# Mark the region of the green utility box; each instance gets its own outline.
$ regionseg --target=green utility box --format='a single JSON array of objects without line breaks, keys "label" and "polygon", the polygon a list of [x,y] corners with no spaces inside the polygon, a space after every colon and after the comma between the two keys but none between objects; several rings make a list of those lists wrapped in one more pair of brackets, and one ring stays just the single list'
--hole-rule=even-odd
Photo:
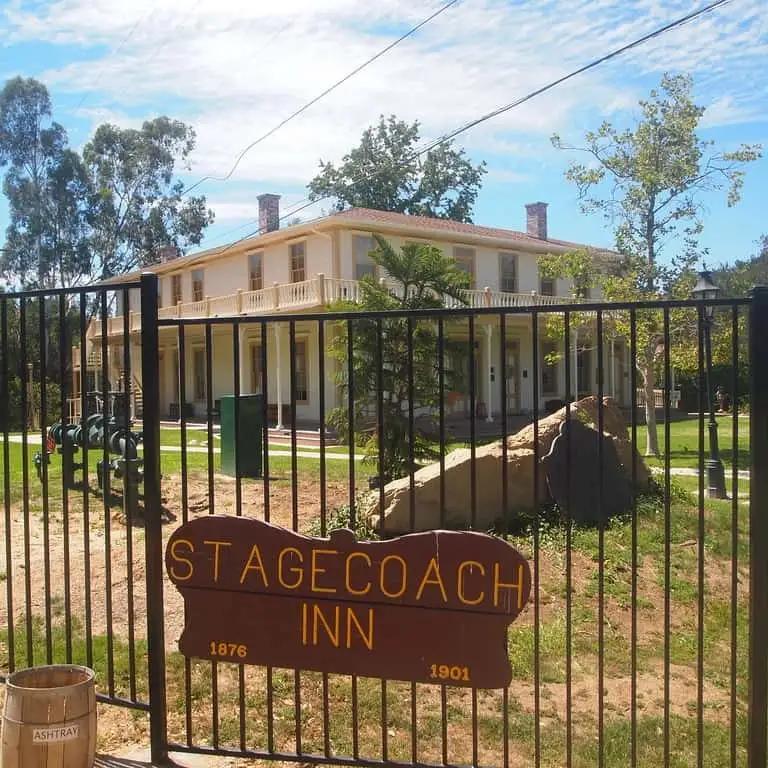
[{"label": "green utility box", "polygon": [[221,448],[221,471],[225,474],[233,476],[257,478],[262,476],[263,422],[263,395],[241,395],[237,400],[238,435],[239,451],[235,446],[235,404],[236,398],[232,396],[222,396],[220,402]]}]

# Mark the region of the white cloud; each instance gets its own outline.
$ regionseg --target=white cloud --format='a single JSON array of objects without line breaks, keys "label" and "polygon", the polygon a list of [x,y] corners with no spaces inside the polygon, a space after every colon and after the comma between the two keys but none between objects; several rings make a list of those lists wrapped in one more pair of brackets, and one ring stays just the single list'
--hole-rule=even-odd
[{"label": "white cloud", "polygon": [[[30,7],[13,2],[0,13],[0,33],[7,41],[37,41],[83,47],[83,54],[66,65],[39,73],[53,91],[86,95],[87,115],[95,125],[107,116],[124,124],[137,119],[122,116],[166,111],[193,124],[198,135],[194,172],[221,176],[230,167],[240,149],[438,6],[438,0],[363,2],[356,0],[284,0],[280,4],[256,0],[165,0],[161,5],[148,0],[54,0]],[[238,169],[235,180],[265,187],[303,185],[316,171],[318,158],[336,160],[380,113],[420,120],[425,141],[519,96],[691,9],[689,0],[544,0],[515,5],[502,0],[463,0],[251,152]],[[765,113],[755,109],[755,99],[766,101],[765,88],[745,90],[742,79],[768,55],[764,0],[742,0],[642,47],[620,62],[612,62],[463,135],[460,140],[477,158],[513,153],[535,163],[553,131],[575,136],[599,119],[631,110],[646,87],[641,78],[670,70],[693,71],[703,103],[712,102],[707,124],[725,124]],[[234,218],[240,204],[220,202],[219,219]]]}]

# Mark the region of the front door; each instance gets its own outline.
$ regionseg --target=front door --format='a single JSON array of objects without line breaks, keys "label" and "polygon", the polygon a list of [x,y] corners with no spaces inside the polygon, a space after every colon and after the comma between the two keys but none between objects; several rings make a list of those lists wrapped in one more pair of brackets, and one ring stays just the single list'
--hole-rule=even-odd
[{"label": "front door", "polygon": [[519,413],[521,408],[520,397],[520,344],[518,340],[510,340],[506,342],[505,359],[506,391],[506,399],[507,413],[512,414]]}]

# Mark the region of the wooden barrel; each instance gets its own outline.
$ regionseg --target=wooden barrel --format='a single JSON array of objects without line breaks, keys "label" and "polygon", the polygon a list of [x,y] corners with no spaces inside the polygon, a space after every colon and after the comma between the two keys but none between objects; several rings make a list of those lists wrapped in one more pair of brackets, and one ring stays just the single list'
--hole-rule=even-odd
[{"label": "wooden barrel", "polygon": [[2,768],[91,768],[94,762],[96,741],[96,702],[93,670],[72,664],[24,669],[10,675],[6,684],[6,697],[2,727]]}]

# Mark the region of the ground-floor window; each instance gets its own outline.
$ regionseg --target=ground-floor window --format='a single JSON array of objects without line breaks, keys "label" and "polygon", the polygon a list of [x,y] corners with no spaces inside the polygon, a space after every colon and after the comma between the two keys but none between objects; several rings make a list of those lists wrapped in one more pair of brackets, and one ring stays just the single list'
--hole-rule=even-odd
[{"label": "ground-floor window", "polygon": [[297,402],[308,402],[308,377],[307,354],[307,345],[305,340],[296,340],[295,345],[295,394]]},{"label": "ground-floor window", "polygon": [[541,344],[541,388],[542,394],[550,396],[558,394],[558,373],[559,365],[556,358],[557,352],[557,346],[556,342],[546,341]]}]

